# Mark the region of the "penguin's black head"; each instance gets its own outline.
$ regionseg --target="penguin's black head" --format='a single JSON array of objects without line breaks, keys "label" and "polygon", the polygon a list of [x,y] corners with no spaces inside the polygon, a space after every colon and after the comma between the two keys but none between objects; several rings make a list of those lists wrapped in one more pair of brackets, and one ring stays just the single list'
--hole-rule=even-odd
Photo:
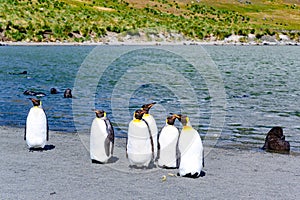
[{"label": "penguin's black head", "polygon": [[96,113],[96,117],[99,118],[105,117],[106,114],[105,111],[101,110],[92,110]]},{"label": "penguin's black head", "polygon": [[148,104],[144,104],[141,109],[145,111],[145,114],[148,114],[151,107],[155,104],[157,103],[155,102]]},{"label": "penguin's black head", "polygon": [[32,102],[34,106],[40,106],[41,105],[41,101],[37,99],[31,98],[29,98]]},{"label": "penguin's black head", "polygon": [[167,124],[172,125],[174,125],[175,121],[177,117],[176,115],[171,115],[173,116],[168,116],[166,120]]},{"label": "penguin's black head", "polygon": [[143,116],[145,113],[145,111],[140,109],[138,110],[136,110],[134,114],[135,119],[141,120]]}]

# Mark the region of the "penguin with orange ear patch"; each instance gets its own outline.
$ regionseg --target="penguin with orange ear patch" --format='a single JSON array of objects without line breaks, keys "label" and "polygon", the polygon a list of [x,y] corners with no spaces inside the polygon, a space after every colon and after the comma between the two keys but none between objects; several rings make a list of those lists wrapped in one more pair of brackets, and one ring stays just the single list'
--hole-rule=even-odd
[{"label": "penguin with orange ear patch", "polygon": [[155,102],[148,104],[144,104],[141,109],[145,112],[143,116],[143,118],[148,124],[150,128],[151,134],[153,139],[154,149],[154,158],[155,160],[157,156],[158,144],[157,138],[158,136],[158,131],[155,119],[154,118],[149,112],[152,107],[152,106],[156,104],[156,102]]},{"label": "penguin with orange ear patch", "polygon": [[32,101],[33,105],[29,112],[26,120],[26,124],[24,138],[30,150],[41,150],[45,147],[46,143],[49,139],[49,135],[48,130],[49,130],[47,117],[41,105],[42,104],[40,100],[32,98],[28,98]]},{"label": "penguin with orange ear patch", "polygon": [[202,171],[202,169],[204,166],[204,154],[202,142],[199,134],[191,125],[188,117],[186,116],[178,115],[180,116],[179,120],[181,121],[183,127],[178,140],[179,163],[179,171],[178,175],[180,176],[193,178],[197,178],[204,175]]},{"label": "penguin with orange ear patch", "polygon": [[92,110],[95,112],[96,116],[92,123],[91,127],[90,140],[90,157],[92,161],[92,163],[98,163],[100,164],[107,163],[110,158],[111,158],[113,154],[114,144],[114,130],[112,125],[110,121],[106,116],[106,112],[102,110]]}]

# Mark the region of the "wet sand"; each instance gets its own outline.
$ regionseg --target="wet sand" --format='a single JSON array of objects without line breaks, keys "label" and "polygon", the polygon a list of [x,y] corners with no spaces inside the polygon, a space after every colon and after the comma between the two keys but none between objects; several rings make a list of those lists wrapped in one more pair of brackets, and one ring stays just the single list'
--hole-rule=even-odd
[{"label": "wet sand", "polygon": [[[110,163],[104,165],[92,164],[89,157],[88,146],[85,146],[88,136],[84,137],[77,134],[54,132],[50,132],[50,139],[48,143],[49,150],[41,152],[29,152],[23,137],[24,131],[23,129],[0,126],[1,143],[0,194],[0,199],[119,199],[297,199],[300,195],[300,156],[295,154],[283,154],[267,153],[263,151],[245,150],[218,148],[213,148],[205,158],[205,176],[197,179],[169,176],[168,173],[176,174],[178,170],[167,170],[158,168],[146,169],[130,169],[125,156],[125,139],[117,138],[115,143],[115,154]],[[162,175],[166,175],[167,179],[162,182]]]}]

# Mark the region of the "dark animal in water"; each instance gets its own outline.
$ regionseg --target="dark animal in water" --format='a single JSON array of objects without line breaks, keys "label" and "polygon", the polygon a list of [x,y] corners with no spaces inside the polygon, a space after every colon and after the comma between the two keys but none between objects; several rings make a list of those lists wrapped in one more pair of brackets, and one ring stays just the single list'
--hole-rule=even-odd
[{"label": "dark animal in water", "polygon": [[58,92],[56,88],[51,88],[50,91],[51,94],[57,94]]},{"label": "dark animal in water", "polygon": [[27,71],[22,71],[24,72],[16,73],[10,73],[8,74],[17,75],[22,75],[23,73],[23,75],[27,74]]},{"label": "dark animal in water", "polygon": [[290,145],[288,141],[285,141],[285,137],[283,134],[283,129],[280,127],[273,127],[268,133],[265,139],[265,143],[262,149],[267,150],[282,152],[289,152],[290,150]]},{"label": "dark animal in water", "polygon": [[28,90],[27,90],[22,94],[27,95],[41,97],[46,96],[46,94],[42,92],[36,92]]},{"label": "dark animal in water", "polygon": [[72,98],[72,96],[71,89],[69,88],[67,88],[64,93],[64,98]]}]

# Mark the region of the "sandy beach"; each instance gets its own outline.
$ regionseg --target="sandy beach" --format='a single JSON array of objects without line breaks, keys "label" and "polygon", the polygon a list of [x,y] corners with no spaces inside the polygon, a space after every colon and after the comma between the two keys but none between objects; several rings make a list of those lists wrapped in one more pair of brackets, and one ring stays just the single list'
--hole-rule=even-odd
[{"label": "sandy beach", "polygon": [[[205,168],[206,176],[197,179],[193,179],[170,176],[169,173],[176,174],[178,170],[167,170],[158,168],[146,169],[130,169],[125,156],[125,139],[117,138],[116,141],[114,158],[107,165],[92,164],[89,157],[89,153],[81,137],[77,134],[54,132],[50,132],[50,139],[47,147],[55,146],[55,148],[41,152],[29,152],[23,139],[23,129],[7,127],[0,127],[1,145],[1,194],[0,199],[297,199],[300,195],[299,179],[300,175],[300,156],[292,153],[288,155],[269,153],[263,151],[241,150],[230,148],[215,148],[205,157]],[[167,176],[166,180],[162,181],[163,174]]]}]

